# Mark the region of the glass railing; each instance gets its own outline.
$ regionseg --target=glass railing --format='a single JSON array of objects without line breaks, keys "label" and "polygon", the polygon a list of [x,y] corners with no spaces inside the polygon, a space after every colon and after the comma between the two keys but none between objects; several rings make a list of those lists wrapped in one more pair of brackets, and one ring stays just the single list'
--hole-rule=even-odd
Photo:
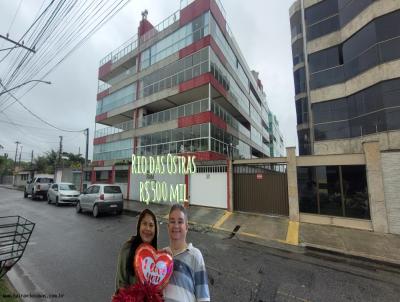
[{"label": "glass railing", "polygon": [[98,92],[96,93],[100,93],[111,87],[111,85],[107,83],[100,81],[98,81]]},{"label": "glass railing", "polygon": [[99,65],[101,66],[110,61],[113,63],[117,61],[123,57],[124,56],[136,49],[138,45],[138,36],[137,34],[131,38],[120,46],[115,50],[111,52],[102,59],[101,60]]},{"label": "glass railing", "polygon": [[140,37],[140,39],[141,43],[145,42],[149,40],[155,36],[158,33],[164,30],[176,22],[179,21],[180,17],[180,10],[178,10],[158,24],[153,28]]},{"label": "glass railing", "polygon": [[203,99],[197,101],[176,107],[166,110],[162,111],[152,114],[144,116],[141,118],[139,118],[139,127],[144,127],[159,123],[161,123],[176,119],[183,116],[187,116],[195,114],[202,112],[208,111],[208,99]]},{"label": "glass railing", "polygon": [[95,134],[95,138],[107,136],[126,131],[134,129],[133,128],[133,120],[132,120],[117,124],[111,127],[107,127],[102,129],[96,130]]},{"label": "glass railing", "polygon": [[[131,38],[115,50],[111,52],[102,59],[101,60],[99,65],[101,66],[110,61],[113,63],[117,61],[131,52],[135,50],[138,46],[138,35],[136,34]],[[154,37],[158,33],[162,31],[180,19],[180,11],[177,11],[165,19],[157,25],[151,30],[147,32],[140,38],[140,42],[142,43]]]},{"label": "glass railing", "polygon": [[212,102],[211,108],[213,113],[222,119],[235,129],[237,130],[246,136],[250,138],[250,131],[239,122],[227,111],[221,106],[214,102]]},{"label": "glass railing", "polygon": [[[144,127],[160,123],[167,122],[171,120],[174,120],[180,117],[185,116],[196,114],[202,112],[208,111],[208,99],[204,99],[176,107],[141,117],[138,121],[138,128]],[[95,138],[106,136],[134,129],[133,120],[130,120],[113,126],[100,129],[95,132]]]}]

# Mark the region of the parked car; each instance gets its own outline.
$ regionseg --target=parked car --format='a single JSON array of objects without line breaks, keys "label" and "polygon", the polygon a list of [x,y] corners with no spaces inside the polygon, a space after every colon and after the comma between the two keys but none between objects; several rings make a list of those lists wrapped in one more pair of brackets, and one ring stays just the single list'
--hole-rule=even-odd
[{"label": "parked car", "polygon": [[48,191],[47,195],[48,203],[50,204],[54,201],[57,207],[61,204],[76,204],[78,201],[80,193],[77,189],[75,185],[76,184],[68,183],[54,183],[56,184],[52,184]]},{"label": "parked car", "polygon": [[27,198],[29,194],[30,195],[32,200],[36,199],[39,195],[40,196],[44,199],[48,198],[47,197],[47,193],[50,186],[53,182],[53,178],[49,177],[45,177],[39,176],[41,177],[35,177],[32,181],[28,181],[24,189],[24,198]]},{"label": "parked car", "polygon": [[76,211],[79,213],[83,211],[88,211],[92,212],[93,216],[97,218],[100,213],[110,212],[114,212],[118,215],[122,213],[123,207],[123,195],[120,186],[116,185],[108,184],[95,184],[90,186],[79,196],[79,200],[76,206]]}]

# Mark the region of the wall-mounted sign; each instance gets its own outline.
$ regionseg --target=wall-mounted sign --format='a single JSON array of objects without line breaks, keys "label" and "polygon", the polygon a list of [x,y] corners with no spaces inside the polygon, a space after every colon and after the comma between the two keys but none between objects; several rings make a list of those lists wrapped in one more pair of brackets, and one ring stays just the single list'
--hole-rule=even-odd
[{"label": "wall-mounted sign", "polygon": [[261,173],[257,173],[256,176],[257,181],[258,180],[262,180],[263,178],[263,174]]}]

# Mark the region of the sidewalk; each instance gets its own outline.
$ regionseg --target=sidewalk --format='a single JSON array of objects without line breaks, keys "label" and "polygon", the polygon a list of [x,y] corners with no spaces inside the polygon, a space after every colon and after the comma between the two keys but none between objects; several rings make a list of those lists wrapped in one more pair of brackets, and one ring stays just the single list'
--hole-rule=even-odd
[{"label": "sidewalk", "polygon": [[[234,233],[239,239],[280,249],[289,250],[293,252],[303,252],[307,248],[338,253],[355,257],[365,258],[386,263],[400,265],[400,236],[389,234],[381,234],[368,231],[339,227],[305,223],[292,223],[285,217],[275,217],[259,214],[229,212],[224,210],[197,206],[190,206],[188,211],[190,224],[192,228],[196,226],[207,230],[225,232],[232,235]],[[144,208],[149,208],[157,215],[160,220],[167,220],[170,204],[147,204],[134,201],[124,201],[124,210],[140,213]],[[294,246],[289,237],[297,237],[298,245]]]},{"label": "sidewalk", "polygon": [[303,246],[328,251],[336,252],[353,256],[367,258],[379,261],[400,265],[400,236],[389,234],[381,234],[372,232],[347,228],[321,225],[314,224],[302,223],[300,226],[300,241]]}]

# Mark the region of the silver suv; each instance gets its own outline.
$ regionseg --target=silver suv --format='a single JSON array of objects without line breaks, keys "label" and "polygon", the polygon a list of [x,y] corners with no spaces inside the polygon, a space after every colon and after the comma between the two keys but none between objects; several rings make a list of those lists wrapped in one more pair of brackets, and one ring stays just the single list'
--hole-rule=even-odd
[{"label": "silver suv", "polygon": [[76,208],[77,213],[84,211],[88,211],[92,212],[94,217],[98,217],[100,213],[110,212],[114,212],[118,215],[122,213],[123,207],[123,195],[120,186],[116,185],[106,184],[95,184],[90,186],[80,195]]}]

